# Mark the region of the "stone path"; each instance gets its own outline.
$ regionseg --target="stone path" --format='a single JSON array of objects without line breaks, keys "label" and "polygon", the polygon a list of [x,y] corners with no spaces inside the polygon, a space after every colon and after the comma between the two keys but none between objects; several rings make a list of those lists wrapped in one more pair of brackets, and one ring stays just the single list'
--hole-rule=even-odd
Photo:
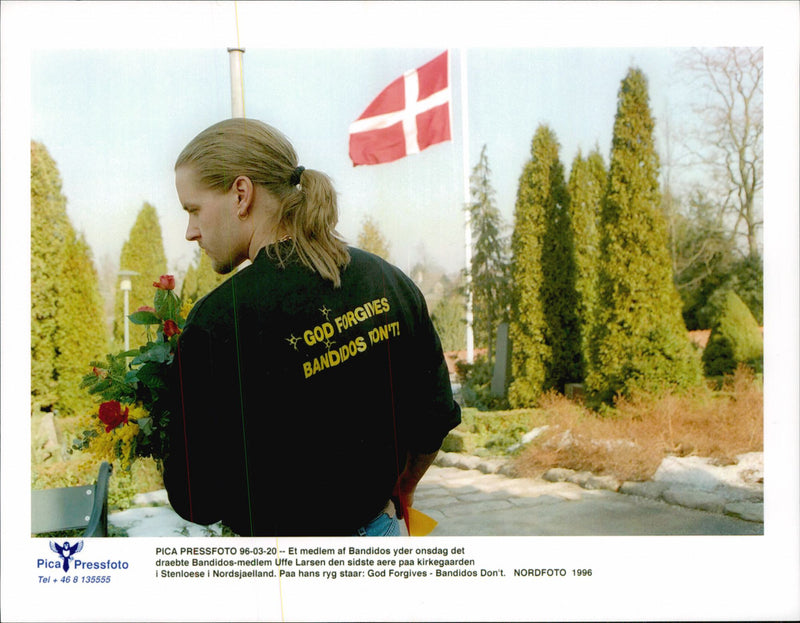
[{"label": "stone path", "polygon": [[527,478],[512,478],[499,474],[486,474],[476,469],[463,469],[433,465],[416,490],[415,507],[440,522],[430,536],[540,536],[673,535],[734,535],[763,534],[763,524],[720,514],[690,509],[635,495],[628,495],[601,489],[585,489],[570,482],[556,482]]},{"label": "stone path", "polygon": [[[532,478],[513,478],[497,473],[484,473],[500,466],[476,463],[477,469],[437,465],[432,465],[417,489],[414,507],[434,518],[439,523],[430,536],[590,536],[685,535],[759,535],[765,532],[761,521],[748,521],[722,513],[722,509],[710,494],[682,489],[671,489],[673,496],[666,495],[662,483],[640,483],[640,487],[624,486],[620,489],[628,494],[601,488],[586,488],[586,479],[578,479],[584,486],[567,481],[555,482]],[[207,527],[189,523],[181,518],[167,505],[165,491],[138,495],[134,501],[141,507],[110,514],[110,524],[132,536],[219,536],[219,526]]]}]

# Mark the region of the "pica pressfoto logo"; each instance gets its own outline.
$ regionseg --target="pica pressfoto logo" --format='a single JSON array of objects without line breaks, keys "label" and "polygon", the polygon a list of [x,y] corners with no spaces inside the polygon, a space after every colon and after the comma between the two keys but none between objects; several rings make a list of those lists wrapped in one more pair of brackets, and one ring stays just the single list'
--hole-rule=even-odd
[{"label": "pica pressfoto logo", "polygon": [[64,541],[63,545],[60,545],[50,540],[50,549],[59,555],[62,561],[61,567],[65,573],[69,570],[70,561],[74,555],[82,550],[84,545],[83,540],[81,540],[72,545],[68,541]]}]

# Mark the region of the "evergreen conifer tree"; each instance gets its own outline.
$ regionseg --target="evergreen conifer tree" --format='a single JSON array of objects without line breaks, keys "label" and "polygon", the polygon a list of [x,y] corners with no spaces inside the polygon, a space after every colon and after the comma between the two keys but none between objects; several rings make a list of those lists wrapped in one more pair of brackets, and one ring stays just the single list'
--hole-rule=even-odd
[{"label": "evergreen conifer tree", "polygon": [[66,213],[66,200],[61,191],[61,179],[56,164],[42,144],[31,142],[31,287],[32,309],[31,344],[31,387],[32,409],[56,410],[60,413],[76,413],[91,406],[95,401],[79,388],[81,378],[88,370],[88,363],[105,353],[108,342],[98,281],[90,250],[83,237],[76,234]]},{"label": "evergreen conifer tree", "polygon": [[[156,210],[151,204],[145,202],[139,212],[128,239],[123,245],[120,256],[120,270],[134,271],[139,274],[131,277],[132,290],[129,294],[129,314],[142,306],[152,306],[154,295],[153,282],[157,281],[161,275],[166,273],[166,258],[164,250],[161,229]],[[114,327],[114,340],[119,345],[123,343],[124,329],[124,302],[123,293],[117,289],[116,297]],[[130,347],[134,348],[145,343],[145,328],[139,325],[129,324]]]},{"label": "evergreen conifer tree", "polygon": [[357,247],[374,254],[388,261],[390,258],[389,249],[389,245],[374,219],[368,214],[362,222],[362,226],[357,239]]},{"label": "evergreen conifer tree", "polygon": [[758,372],[762,372],[763,340],[757,321],[746,305],[732,289],[718,290],[712,297],[712,305],[717,308],[714,325],[707,345],[702,356],[705,374],[709,376],[715,376],[733,373],[740,363],[746,364]]},{"label": "evergreen conifer tree", "polygon": [[602,156],[596,148],[585,159],[579,151],[573,162],[568,185],[570,197],[570,211],[576,270],[575,285],[577,297],[576,311],[581,339],[581,358],[578,377],[582,378],[585,373],[585,363],[588,358],[589,338],[591,331],[591,324],[595,316],[597,301],[597,270],[600,242],[599,226],[601,201],[605,190],[607,173]]},{"label": "evergreen conifer tree", "polygon": [[747,306],[759,326],[763,325],[764,317],[764,305],[763,258],[759,255],[752,255],[741,259],[732,268],[731,273],[730,286]]},{"label": "evergreen conifer tree", "polygon": [[66,212],[66,199],[62,193],[62,182],[56,164],[43,144],[31,141],[31,397],[33,410],[42,409],[49,410],[56,401],[56,375],[55,371],[58,289],[64,246],[71,232]]},{"label": "evergreen conifer tree", "polygon": [[444,352],[457,351],[464,348],[466,323],[464,317],[464,307],[463,298],[456,292],[451,292],[437,302],[430,312],[432,321],[440,339]]},{"label": "evergreen conifer tree", "polygon": [[508,240],[503,234],[504,225],[495,201],[495,192],[490,182],[491,171],[489,165],[486,145],[483,145],[478,163],[473,170],[471,178],[471,195],[470,212],[473,243],[471,274],[471,286],[473,294],[473,312],[476,342],[476,346],[488,348],[488,361],[492,362],[492,351],[496,329],[499,322],[506,320],[507,310],[510,300],[510,270]]},{"label": "evergreen conifer tree", "polygon": [[188,267],[182,281],[180,295],[183,302],[193,302],[199,299],[198,292],[198,264],[200,260],[200,255],[203,252],[198,248],[192,263]]},{"label": "evergreen conifer tree", "polygon": [[600,302],[597,319],[593,326],[589,374],[586,380],[589,391],[599,400],[610,401],[618,394],[628,395],[635,390],[658,391],[668,387],[687,387],[700,381],[699,359],[693,355],[681,313],[681,302],[673,282],[666,224],[661,210],[658,178],[659,162],[653,139],[654,121],[650,111],[646,77],[640,69],[631,68],[621,84],[614,127],[608,185],[601,212],[601,242],[598,290]]},{"label": "evergreen conifer tree", "polygon": [[58,351],[56,361],[58,403],[60,411],[71,414],[78,414],[93,407],[96,400],[80,387],[81,378],[90,371],[89,362],[102,359],[108,348],[108,339],[104,317],[104,304],[99,288],[99,282],[89,247],[82,236],[73,233],[65,245],[59,291],[56,342]]},{"label": "evergreen conifer tree", "polygon": [[683,318],[688,330],[711,329],[711,319],[706,316],[704,308],[715,291],[730,281],[733,265],[737,262],[734,242],[726,231],[720,210],[700,192],[695,192],[688,199],[684,213],[674,213],[672,218],[671,239],[675,283],[683,302]]},{"label": "evergreen conifer tree", "polygon": [[526,165],[520,180],[515,211],[515,224],[512,240],[512,271],[513,283],[510,331],[512,346],[512,382],[509,389],[509,401],[515,408],[534,404],[543,391],[552,388],[563,389],[562,384],[575,379],[578,371],[580,342],[575,311],[576,303],[574,262],[569,221],[569,199],[562,165],[558,157],[559,145],[550,127],[543,125],[537,129],[532,141],[531,159]]}]

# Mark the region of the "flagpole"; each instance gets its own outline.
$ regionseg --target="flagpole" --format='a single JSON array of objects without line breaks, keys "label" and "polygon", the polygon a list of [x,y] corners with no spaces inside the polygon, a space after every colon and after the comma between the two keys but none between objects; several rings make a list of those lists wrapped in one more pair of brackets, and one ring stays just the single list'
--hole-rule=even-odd
[{"label": "flagpole", "polygon": [[242,61],[244,48],[228,48],[230,64],[231,98],[231,116],[234,118],[241,118],[245,117],[244,108],[243,83]]},{"label": "flagpole", "polygon": [[241,47],[239,34],[238,13],[238,3],[234,1],[234,12],[236,32],[236,47],[228,48],[230,68],[231,96],[231,114],[232,118],[244,118],[245,114],[243,88],[243,54],[246,50]]},{"label": "flagpole", "polygon": [[468,98],[467,80],[466,49],[461,48],[459,53],[460,63],[460,74],[461,86],[460,91],[461,109],[462,143],[463,185],[465,224],[465,259],[467,292],[466,301],[466,355],[467,363],[473,363],[474,357],[473,316],[472,271],[472,234],[470,200],[470,172],[469,149]]}]

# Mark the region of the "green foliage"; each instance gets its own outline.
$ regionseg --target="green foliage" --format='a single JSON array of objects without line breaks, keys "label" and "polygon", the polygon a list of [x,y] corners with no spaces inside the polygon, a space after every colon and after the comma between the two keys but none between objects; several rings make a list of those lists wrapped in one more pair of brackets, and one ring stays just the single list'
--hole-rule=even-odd
[{"label": "green foliage", "polygon": [[89,248],[82,236],[76,234],[66,213],[66,200],[61,191],[61,180],[56,164],[42,144],[31,142],[31,297],[32,311],[31,338],[31,395],[33,411],[57,409],[61,414],[77,413],[91,405],[77,386],[89,360],[100,355],[106,347],[107,341],[103,316],[103,302],[99,292],[98,279]]},{"label": "green foliage", "polygon": [[731,270],[730,279],[727,285],[738,295],[747,306],[759,326],[763,325],[763,259],[757,255],[750,255],[735,263]]},{"label": "green foliage", "polygon": [[220,275],[213,270],[212,264],[210,258],[198,248],[196,251],[195,256],[184,277],[181,290],[181,299],[186,302],[190,303],[194,303],[217,287],[221,283],[227,279],[229,275]]},{"label": "green foliage", "polygon": [[[132,459],[137,456],[163,459],[166,454],[168,441],[167,429],[171,415],[171,401],[167,391],[175,380],[167,378],[171,373],[169,365],[175,357],[179,335],[185,323],[185,319],[181,314],[181,302],[172,289],[156,288],[152,310],[134,312],[129,318],[133,324],[145,327],[147,342],[138,348],[106,355],[106,362],[91,361],[92,371],[84,376],[80,386],[91,395],[97,395],[106,403],[120,403],[116,406],[135,405],[144,409],[145,415],[135,420],[131,419],[138,427],[134,442],[130,447],[130,456],[123,456],[121,446],[114,447],[114,458]],[[82,438],[77,439],[73,447],[78,450],[89,449],[96,443],[98,434],[95,428],[83,432]],[[155,335],[150,333],[153,326]]]},{"label": "green foliage", "polygon": [[689,330],[713,328],[717,311],[713,299],[716,292],[727,290],[733,290],[750,310],[759,326],[763,323],[763,276],[760,257],[747,257],[729,263],[723,268],[703,280],[699,287],[693,290],[685,289],[681,291],[684,298],[684,316]]},{"label": "green foliage", "polygon": [[744,364],[758,372],[762,371],[763,339],[758,324],[748,308],[737,294],[730,289],[716,292],[709,304],[716,310],[716,320],[708,343],[703,353],[702,359],[706,376],[718,376],[733,373],[739,364]]},{"label": "green foliage", "polygon": [[431,319],[438,334],[444,351],[456,351],[464,348],[466,327],[465,318],[465,307],[463,298],[458,292],[454,291],[439,300],[431,312]]},{"label": "green foliage", "polygon": [[600,264],[598,279],[599,305],[597,319],[592,329],[587,388],[595,399],[609,403],[617,394],[628,395],[638,390],[657,392],[670,387],[684,388],[697,384],[701,378],[699,359],[693,353],[681,315],[681,301],[674,285],[664,216],[661,210],[658,180],[659,162],[653,139],[654,122],[649,107],[646,77],[640,70],[632,68],[622,82],[615,121],[607,192],[602,202]]},{"label": "green foliage", "polygon": [[362,222],[362,227],[357,239],[357,246],[363,250],[374,254],[388,261],[390,257],[388,243],[384,235],[383,235],[374,219],[368,214]]},{"label": "green foliage", "polygon": [[600,206],[605,189],[607,174],[604,161],[598,150],[594,150],[584,159],[579,151],[573,162],[568,185],[570,196],[570,212],[576,271],[575,286],[577,297],[576,311],[581,343],[578,377],[582,379],[585,372],[585,362],[589,356],[589,341],[598,303],[597,284],[597,269],[599,260],[600,238]]},{"label": "green foliage", "polygon": [[44,145],[31,141],[31,390],[32,410],[51,409],[56,401],[56,388],[57,376],[55,371],[58,291],[64,245],[72,233],[66,212],[66,199],[61,192],[62,182],[56,165]]},{"label": "green foliage", "polygon": [[456,429],[449,431],[441,445],[440,450],[444,452],[464,452],[466,448],[465,445],[465,437],[463,433]]},{"label": "green foliage", "polygon": [[[123,245],[120,256],[120,270],[134,271],[139,274],[131,277],[132,288],[129,294],[129,313],[136,311],[139,307],[149,305],[152,300],[152,282],[167,272],[166,257],[163,246],[162,235],[157,213],[153,206],[145,202],[139,212],[128,239]],[[117,289],[116,296],[114,323],[114,339],[118,344],[122,344],[124,333],[124,293]],[[130,327],[130,346],[134,347],[143,344],[146,340],[146,332],[143,328]]]},{"label": "green foliage", "polygon": [[486,357],[477,357],[472,364],[459,360],[456,364],[457,373],[461,387],[462,400],[466,406],[474,407],[482,411],[502,409],[508,409],[509,405],[506,396],[494,396],[491,391],[491,382],[493,374],[493,363]]},{"label": "green foliage", "polygon": [[759,255],[741,257],[731,233],[726,227],[723,207],[712,203],[702,192],[695,192],[689,197],[687,207],[684,213],[677,215],[672,233],[673,260],[675,267],[675,281],[683,302],[683,316],[688,330],[713,329],[715,309],[708,303],[713,294],[719,290],[733,290],[749,308],[759,325],[763,323],[763,262]]},{"label": "green foliage", "polygon": [[509,400],[513,406],[532,406],[544,390],[563,387],[564,383],[577,379],[580,363],[580,342],[576,312],[575,270],[569,211],[569,197],[564,179],[563,167],[558,158],[559,145],[551,129],[543,124],[537,130],[532,141],[531,159],[526,165],[520,180],[515,211],[515,224],[512,239],[512,305],[510,334],[513,345],[512,360],[512,382],[509,389]]},{"label": "green foliage", "polygon": [[504,223],[495,202],[495,193],[490,181],[491,172],[488,161],[485,144],[478,163],[473,170],[471,178],[471,203],[469,207],[472,233],[471,286],[473,297],[473,325],[475,330],[476,346],[488,348],[488,358],[491,362],[495,332],[499,323],[507,319],[507,312],[510,302],[510,285],[509,240],[503,235]]},{"label": "green foliage", "polygon": [[683,302],[683,317],[688,330],[711,328],[710,320],[703,311],[710,295],[724,284],[729,282],[736,262],[735,247],[730,235],[725,229],[721,209],[709,201],[703,193],[695,192],[689,199],[685,213],[674,216],[671,245],[675,270],[675,282]]},{"label": "green foliage", "polygon": [[504,455],[509,454],[510,447],[520,442],[523,435],[534,427],[541,419],[540,412],[528,409],[503,411],[481,412],[469,407],[462,410],[462,423],[456,430],[462,431],[465,435],[465,445],[466,449],[477,455]]},{"label": "green foliage", "polygon": [[72,236],[65,245],[59,289],[58,312],[58,325],[56,335],[58,354],[56,361],[58,405],[63,413],[87,413],[94,403],[79,387],[81,379],[88,370],[88,362],[99,357],[107,350],[108,343],[103,315],[103,302],[99,289],[98,279],[89,248],[81,236]]}]

